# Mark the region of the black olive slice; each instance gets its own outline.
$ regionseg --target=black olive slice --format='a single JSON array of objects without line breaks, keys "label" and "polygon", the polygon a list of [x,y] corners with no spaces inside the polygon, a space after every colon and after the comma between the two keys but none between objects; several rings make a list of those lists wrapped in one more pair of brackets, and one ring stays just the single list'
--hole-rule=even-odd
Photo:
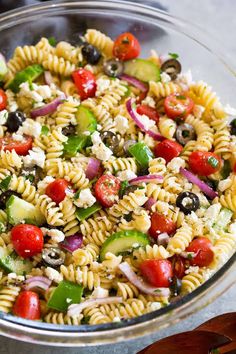
[{"label": "black olive slice", "polygon": [[119,145],[120,141],[115,133],[109,131],[105,131],[100,134],[102,142],[108,147],[108,148],[112,150],[114,154],[120,150]]},{"label": "black olive slice", "polygon": [[179,125],[176,130],[176,140],[182,145],[184,145],[191,140],[195,140],[196,136],[196,134],[193,126],[187,123],[186,123]]},{"label": "black olive slice", "polygon": [[197,195],[191,192],[184,192],[179,194],[176,200],[176,205],[185,215],[189,214],[193,211],[195,211],[200,208],[200,203],[199,199]]},{"label": "black olive slice", "polygon": [[170,76],[172,80],[174,80],[178,77],[177,76],[181,71],[181,65],[179,61],[175,59],[172,58],[167,60],[161,65],[161,71],[164,72]]},{"label": "black olive slice", "polygon": [[120,61],[116,59],[111,59],[104,62],[103,69],[106,75],[110,76],[111,77],[117,77],[121,75],[123,73],[124,69],[124,64]]},{"label": "black olive slice", "polygon": [[181,291],[182,284],[182,280],[177,278],[175,275],[172,280],[172,282],[170,288],[173,295],[174,296],[176,296],[180,295]]},{"label": "black olive slice", "polygon": [[230,131],[231,135],[236,135],[236,118],[230,122]]},{"label": "black olive slice", "polygon": [[65,259],[65,253],[59,248],[55,247],[52,247],[48,248],[44,248],[42,251],[42,258],[44,262],[45,263],[50,266],[53,267],[57,267],[63,264]]},{"label": "black olive slice", "polygon": [[24,114],[25,113],[23,113],[19,111],[14,111],[16,112],[10,112],[7,119],[6,124],[8,131],[12,133],[16,132],[23,123],[24,122],[26,118]]},{"label": "black olive slice", "polygon": [[84,43],[84,44],[81,51],[83,56],[89,64],[90,64],[94,65],[98,63],[101,57],[101,53],[100,52],[96,47],[91,44],[87,43]]}]

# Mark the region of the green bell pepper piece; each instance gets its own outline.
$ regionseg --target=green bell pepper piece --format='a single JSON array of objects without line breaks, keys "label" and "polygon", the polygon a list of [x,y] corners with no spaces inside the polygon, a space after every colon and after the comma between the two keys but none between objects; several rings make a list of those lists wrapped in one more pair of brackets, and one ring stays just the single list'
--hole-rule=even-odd
[{"label": "green bell pepper piece", "polygon": [[103,207],[98,203],[96,203],[91,206],[92,207],[84,208],[77,208],[76,212],[76,216],[79,221],[82,221],[86,219],[92,215],[96,212],[100,210]]},{"label": "green bell pepper piece", "polygon": [[88,142],[88,136],[69,136],[68,140],[64,144],[64,155],[67,157],[72,157],[76,155],[78,153],[76,152],[81,152],[81,150],[87,146]]},{"label": "green bell pepper piece", "polygon": [[48,307],[59,311],[65,312],[67,309],[69,305],[76,303],[80,303],[83,291],[83,287],[79,284],[76,284],[72,282],[63,280],[59,284],[52,294],[47,304]]},{"label": "green bell pepper piece", "polygon": [[136,160],[142,168],[147,168],[149,164],[149,161],[153,159],[153,154],[149,148],[142,142],[139,142],[129,147],[128,151]]}]

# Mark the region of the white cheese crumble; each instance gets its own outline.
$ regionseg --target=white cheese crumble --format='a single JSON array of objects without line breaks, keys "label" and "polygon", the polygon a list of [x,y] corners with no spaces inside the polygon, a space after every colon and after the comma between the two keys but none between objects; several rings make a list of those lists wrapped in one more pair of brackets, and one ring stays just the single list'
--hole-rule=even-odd
[{"label": "white cheese crumble", "polygon": [[74,201],[74,204],[78,207],[82,208],[86,208],[90,207],[96,202],[96,198],[92,195],[91,190],[88,188],[81,190],[79,195],[78,199]]},{"label": "white cheese crumble", "polygon": [[127,170],[125,171],[121,171],[117,173],[117,177],[122,181],[128,180],[127,181],[133,180],[132,179],[137,177],[137,176],[133,171]]},{"label": "white cheese crumble", "polygon": [[167,83],[171,81],[171,77],[167,74],[168,73],[162,72],[160,76],[161,78],[161,82],[163,83]]},{"label": "white cheese crumble", "polygon": [[101,287],[96,287],[93,291],[91,295],[92,298],[105,298],[109,296],[109,292],[108,290]]},{"label": "white cheese crumble", "polygon": [[12,272],[13,273],[9,273],[7,277],[8,277],[8,280],[13,280],[20,281],[20,282],[25,280],[25,277],[21,275],[17,275],[16,273]]},{"label": "white cheese crumble", "polygon": [[116,323],[121,322],[121,319],[117,316],[115,316],[112,321],[112,322]]},{"label": "white cheese crumble", "polygon": [[23,157],[24,166],[28,168],[35,166],[35,165],[41,167],[39,168],[43,168],[44,166],[46,157],[44,152],[41,148],[37,147],[33,147],[32,150],[29,150],[28,155]]},{"label": "white cheese crumble", "polygon": [[99,78],[96,82],[97,85],[96,94],[97,97],[101,96],[104,92],[105,91],[109,88],[111,84],[110,85],[110,81],[109,79]]},{"label": "white cheese crumble", "polygon": [[27,118],[23,123],[23,124],[18,130],[16,133],[16,134],[21,135],[25,134],[26,135],[32,136],[36,138],[40,136],[42,127],[40,123],[31,119]]},{"label": "white cheese crumble", "polygon": [[159,310],[162,306],[160,302],[152,302],[149,306],[150,311],[154,311]]},{"label": "white cheese crumble", "polygon": [[146,96],[146,97],[142,102],[142,104],[145,104],[153,108],[155,108],[156,104],[155,100],[150,96]]},{"label": "white cheese crumble", "polygon": [[217,203],[212,205],[206,210],[205,214],[205,218],[208,219],[209,219],[213,222],[216,221],[217,218],[219,214],[221,209],[221,204],[219,203]]},{"label": "white cheese crumble", "polygon": [[15,133],[13,133],[12,136],[13,140],[18,141],[24,141],[24,137],[22,135]]},{"label": "white cheese crumble", "polygon": [[56,270],[50,267],[46,267],[45,271],[45,275],[51,280],[57,283],[59,283],[63,280],[63,276]]},{"label": "white cheese crumble", "polygon": [[65,234],[61,231],[57,229],[49,229],[42,227],[41,230],[42,231],[44,236],[50,236],[52,240],[56,243],[62,242],[65,238]]},{"label": "white cheese crumble", "polygon": [[122,135],[124,135],[129,128],[129,123],[127,118],[121,115],[117,115],[114,120],[115,124],[116,131]]},{"label": "white cheese crumble", "polygon": [[92,152],[99,160],[106,161],[112,156],[113,152],[107,147],[105,145],[102,141],[100,137],[100,135],[96,130],[91,136],[92,141],[93,145],[92,148]]},{"label": "white cheese crumble", "polygon": [[191,70],[188,70],[188,71],[182,74],[182,73],[177,76],[177,80],[176,80],[181,86],[183,90],[184,88],[184,90],[188,88],[191,84],[193,84],[192,74]]},{"label": "white cheese crumble", "polygon": [[200,268],[198,267],[200,266],[190,266],[185,272],[185,274],[196,273],[198,273]]},{"label": "white cheese crumble", "polygon": [[174,173],[179,173],[181,167],[184,168],[185,168],[185,162],[182,158],[178,157],[176,157],[172,159],[167,165],[168,170],[169,170]]},{"label": "white cheese crumble", "polygon": [[138,116],[139,121],[143,124],[145,130],[147,130],[152,129],[155,125],[156,127],[156,125],[155,121],[148,118],[149,117],[145,115],[141,115],[137,114]]},{"label": "white cheese crumble", "polygon": [[4,125],[6,123],[8,116],[8,111],[4,109],[5,110],[0,111],[0,125]]},{"label": "white cheese crumble", "polygon": [[227,189],[231,187],[232,183],[232,180],[230,178],[226,178],[226,179],[220,181],[218,185],[218,189],[222,192],[223,192]]},{"label": "white cheese crumble", "polygon": [[55,180],[52,176],[46,176],[43,180],[39,181],[37,185],[38,189],[38,190],[40,193],[45,191],[46,187],[52,182]]},{"label": "white cheese crumble", "polygon": [[15,99],[15,95],[12,91],[8,89],[8,90],[5,91],[5,92],[7,96],[7,107],[8,111],[13,112],[14,112],[18,109],[18,105]]},{"label": "white cheese crumble", "polygon": [[229,232],[232,233],[236,238],[236,222],[232,223],[229,227]]}]

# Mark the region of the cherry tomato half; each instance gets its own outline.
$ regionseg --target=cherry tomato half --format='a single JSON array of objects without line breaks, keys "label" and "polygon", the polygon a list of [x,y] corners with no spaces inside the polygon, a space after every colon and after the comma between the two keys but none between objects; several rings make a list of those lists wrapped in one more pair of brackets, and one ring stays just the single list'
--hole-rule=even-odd
[{"label": "cherry tomato half", "polygon": [[68,189],[69,183],[64,179],[56,179],[56,180],[50,183],[46,188],[45,194],[49,196],[56,204],[58,204],[63,201],[66,196],[66,190]]},{"label": "cherry tomato half", "polygon": [[111,175],[102,175],[98,180],[95,185],[95,195],[98,201],[105,207],[111,207],[116,201],[117,200],[120,188],[120,180],[117,178]]},{"label": "cherry tomato half", "polygon": [[80,68],[72,73],[72,77],[78,92],[82,101],[90,97],[94,97],[95,95],[97,86],[95,77],[92,72],[83,68]]},{"label": "cherry tomato half", "polygon": [[155,108],[153,108],[147,105],[143,104],[137,107],[137,113],[141,115],[145,115],[152,120],[154,120],[157,124],[159,120],[159,115]]},{"label": "cherry tomato half", "polygon": [[0,111],[4,110],[6,108],[7,104],[7,97],[5,93],[1,88],[0,90]]},{"label": "cherry tomato half", "polygon": [[24,258],[29,258],[41,252],[43,247],[44,241],[43,234],[41,230],[41,229],[34,225],[26,224],[20,224],[15,226],[14,226],[11,231],[11,239],[13,246],[15,250],[18,255]]},{"label": "cherry tomato half", "polygon": [[182,94],[172,94],[168,96],[167,96],[164,101],[164,108],[166,113],[168,117],[173,119],[180,118],[184,119],[184,118],[192,112],[194,105],[194,103],[192,99]]},{"label": "cherry tomato half", "polygon": [[180,256],[174,256],[172,261],[173,271],[174,275],[179,279],[182,279],[184,277],[186,268],[185,262],[186,263],[185,259]]},{"label": "cherry tomato half", "polygon": [[114,43],[113,50],[113,55],[117,58],[121,60],[128,60],[137,58],[139,55],[141,50],[139,42],[137,38],[132,34],[128,32],[122,34],[120,34],[116,39]]},{"label": "cherry tomato half", "polygon": [[167,139],[166,139],[161,142],[157,144],[156,145],[154,148],[154,153],[156,157],[161,157],[165,159],[167,163],[171,161],[174,158],[179,156],[183,149],[183,147],[178,143],[174,141]]},{"label": "cherry tomato half", "polygon": [[154,286],[159,287],[169,287],[171,283],[171,279],[173,276],[172,263],[168,260],[154,260],[148,259],[144,261],[143,261],[140,266],[140,270],[143,276],[148,282]]},{"label": "cherry tomato half", "polygon": [[222,165],[220,157],[214,153],[211,152],[193,151],[189,157],[189,166],[193,173],[203,176],[207,176],[219,171]]},{"label": "cherry tomato half", "polygon": [[195,256],[190,260],[190,264],[202,267],[206,266],[206,267],[210,265],[214,258],[213,246],[210,240],[205,237],[199,237],[195,239],[194,239],[187,248],[186,251],[189,252],[194,252]]},{"label": "cherry tomato half", "polygon": [[37,320],[40,319],[40,303],[38,294],[32,291],[22,291],[18,296],[15,303],[13,307],[13,311],[14,315],[27,319],[33,320]]},{"label": "cherry tomato half", "polygon": [[156,212],[151,215],[151,226],[149,230],[149,235],[155,239],[157,239],[159,234],[163,233],[167,233],[169,235],[173,234],[175,232],[176,228],[176,223],[174,222],[170,219],[166,218],[166,216],[157,212]]},{"label": "cherry tomato half", "polygon": [[10,151],[15,150],[15,152],[19,155],[23,156],[27,155],[29,150],[32,148],[32,144],[33,140],[32,137],[28,136],[24,136],[24,140],[22,141],[18,141],[14,140],[9,134],[9,136],[5,136],[5,137],[0,139],[0,149],[2,149],[5,151]]}]

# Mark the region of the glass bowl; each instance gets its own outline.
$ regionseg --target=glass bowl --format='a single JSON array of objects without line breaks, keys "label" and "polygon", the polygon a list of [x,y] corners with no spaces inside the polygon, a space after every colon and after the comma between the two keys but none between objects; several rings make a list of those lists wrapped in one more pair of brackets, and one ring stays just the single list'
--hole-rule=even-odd
[{"label": "glass bowl", "polygon": [[[122,32],[129,31],[135,34],[141,43],[143,57],[147,56],[152,48],[161,53],[179,53],[183,69],[191,68],[194,79],[207,81],[220,96],[223,103],[233,104],[235,97],[236,78],[230,63],[230,59],[220,53],[220,45],[205,35],[204,31],[188,23],[156,9],[140,4],[137,0],[132,2],[120,1],[85,1],[59,2],[48,2],[42,5],[31,6],[18,9],[0,16],[0,50],[9,58],[17,45],[33,44],[43,36],[47,37],[55,36],[57,40],[67,40],[74,43],[78,42],[78,37],[85,32],[87,28],[95,28],[108,34],[113,38]],[[236,253],[228,262],[209,280],[190,294],[162,309],[133,319],[120,322],[101,325],[90,325],[72,326],[56,325],[26,320],[2,313],[0,315],[0,334],[23,341],[48,345],[83,346],[116,343],[142,336],[172,325],[195,312],[215,299],[228,289],[235,282],[236,260]]]}]

